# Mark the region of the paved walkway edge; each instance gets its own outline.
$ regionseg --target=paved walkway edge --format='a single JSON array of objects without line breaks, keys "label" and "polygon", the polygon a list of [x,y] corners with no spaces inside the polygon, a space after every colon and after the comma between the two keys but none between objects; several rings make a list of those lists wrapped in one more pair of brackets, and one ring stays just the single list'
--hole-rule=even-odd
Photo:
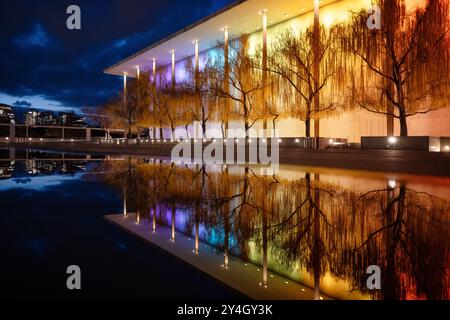
[{"label": "paved walkway edge", "polygon": [[[268,284],[267,289],[260,285],[262,278],[262,268],[249,262],[244,263],[243,261],[235,257],[230,257],[228,266],[228,270],[223,267],[224,259],[223,253],[218,253],[214,247],[204,243],[200,242],[199,247],[199,253],[195,255],[194,248],[194,239],[188,237],[182,233],[176,232],[174,242],[171,241],[171,230],[164,227],[157,227],[156,232],[152,232],[152,226],[148,221],[142,220],[137,224],[136,214],[130,212],[125,218],[122,214],[106,215],[105,219],[127,231],[133,235],[165,251],[224,284],[253,299],[260,300],[310,300],[314,299],[314,293],[311,288],[304,286],[282,276],[269,272]],[[329,299],[326,295],[320,295],[324,299]]]}]

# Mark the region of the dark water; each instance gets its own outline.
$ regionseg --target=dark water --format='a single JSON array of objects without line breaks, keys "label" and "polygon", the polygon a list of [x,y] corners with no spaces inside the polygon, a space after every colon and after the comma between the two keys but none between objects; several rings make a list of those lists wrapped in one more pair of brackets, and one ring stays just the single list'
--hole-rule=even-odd
[{"label": "dark water", "polygon": [[[2,251],[1,272],[8,275],[4,281],[2,295],[6,297],[157,298],[235,298],[239,295],[160,251],[141,242],[103,219],[104,215],[123,212],[125,194],[127,211],[139,212],[140,219],[154,220],[157,225],[171,226],[174,215],[176,231],[195,236],[216,247],[227,258],[233,256],[262,266],[262,281],[270,282],[266,274],[277,273],[339,299],[449,299],[449,255],[450,181],[444,178],[407,176],[305,168],[297,166],[282,166],[274,176],[261,176],[257,167],[200,165],[179,166],[164,160],[127,157],[118,158],[92,157],[73,155],[48,154],[16,152],[14,162],[10,161],[8,152],[1,164],[0,194],[2,229],[0,238]],[[83,275],[83,288],[79,293],[67,292],[65,268],[72,264],[80,265]],[[370,264],[381,268],[381,290],[368,290],[366,269]]]},{"label": "dark water", "polygon": [[[104,215],[121,211],[122,204],[121,194],[97,178],[97,174],[90,174],[100,165],[100,161],[72,160],[61,161],[61,154],[28,153],[29,158],[54,160],[0,161],[0,191],[1,219],[0,246],[1,250],[0,271],[2,275],[1,298],[78,299],[214,299],[241,298],[239,294],[214,281],[156,249],[131,236],[104,220]],[[82,290],[78,292],[66,290],[66,267],[74,264],[80,266],[82,274]],[[16,152],[16,159],[25,159],[25,152]],[[87,158],[83,156],[65,154],[66,158]],[[0,152],[2,160],[10,154]]]}]

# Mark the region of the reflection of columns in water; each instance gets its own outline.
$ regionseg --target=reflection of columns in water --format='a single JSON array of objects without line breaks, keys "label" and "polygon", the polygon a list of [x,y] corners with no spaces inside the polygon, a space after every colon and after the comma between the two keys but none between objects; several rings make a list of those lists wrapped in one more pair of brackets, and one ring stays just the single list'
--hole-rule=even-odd
[{"label": "reflection of columns in water", "polygon": [[124,219],[127,215],[127,194],[126,183],[126,179],[124,179],[123,190],[123,213]]},{"label": "reflection of columns in water", "polygon": [[[396,225],[395,227],[387,228],[384,233],[385,243],[385,256],[386,260],[383,272],[382,274],[384,275],[382,285],[382,294],[384,299],[393,300],[398,300],[400,297],[400,289],[399,280],[396,273],[395,255],[396,245],[398,240],[397,233],[402,231]],[[393,180],[388,181],[387,190],[386,209],[384,213],[384,217],[383,222],[384,226],[388,226],[394,224],[397,219],[401,218],[400,216],[402,209],[402,192],[404,188],[404,184],[400,184],[398,191],[398,195],[396,196],[396,180]]]},{"label": "reflection of columns in water", "polygon": [[175,240],[175,219],[176,209],[175,204],[173,204],[171,209],[172,213],[171,230],[171,241],[174,242]]},{"label": "reflection of columns in water", "polygon": [[263,261],[262,260],[263,266],[263,283],[262,283],[264,287],[267,287],[268,275],[268,245],[267,240],[268,242],[267,235],[267,213],[265,209],[266,208],[263,208],[262,215],[262,221],[263,225],[262,234],[262,238],[263,244],[262,242],[263,258],[262,257]]},{"label": "reflection of columns in water", "polygon": [[[229,258],[229,238],[230,224],[229,220],[230,210],[230,205],[229,201],[225,201],[223,209],[224,215],[224,268],[228,270]],[[228,178],[228,167],[225,166],[225,168],[223,172],[223,179],[225,190],[225,194],[228,199],[229,196],[229,192],[230,184]]]},{"label": "reflection of columns in water", "polygon": [[314,232],[313,239],[314,239],[313,246],[313,258],[312,265],[313,263],[314,281],[314,299],[319,301],[320,297],[320,266],[321,268],[320,260],[321,256],[320,235],[320,215],[319,208],[320,196],[317,184],[318,184],[320,178],[319,174],[315,174],[315,178],[314,181],[316,185],[313,196],[314,196],[314,209],[313,228]]},{"label": "reflection of columns in water", "polygon": [[195,254],[198,254],[199,252],[199,206],[198,202],[196,202],[195,207],[195,246],[194,250]]},{"label": "reflection of columns in water", "polygon": [[9,159],[11,163],[15,162],[15,153],[16,155],[15,149],[16,151],[15,147],[10,147],[10,150]]},{"label": "reflection of columns in water", "polygon": [[152,226],[153,232],[156,232],[156,206],[154,206],[152,210]]},{"label": "reflection of columns in water", "polygon": [[225,208],[225,221],[224,232],[225,230],[224,239],[224,265],[225,269],[228,269],[229,259],[229,210],[228,203],[227,201]]}]

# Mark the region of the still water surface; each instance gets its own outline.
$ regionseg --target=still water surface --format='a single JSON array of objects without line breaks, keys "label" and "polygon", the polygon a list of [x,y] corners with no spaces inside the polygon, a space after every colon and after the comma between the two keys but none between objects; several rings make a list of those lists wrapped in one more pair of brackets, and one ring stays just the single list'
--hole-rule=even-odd
[{"label": "still water surface", "polygon": [[[1,247],[5,257],[0,267],[3,274],[8,274],[2,295],[11,297],[141,298],[240,298],[238,293],[219,284],[151,246],[146,245],[102,218],[109,213],[137,212],[140,218],[160,227],[168,227],[214,246],[226,265],[230,258],[261,265],[261,283],[270,286],[271,276],[279,274],[335,299],[449,299],[449,256],[450,180],[445,178],[405,176],[394,174],[357,172],[284,165],[274,176],[261,176],[257,167],[246,166],[182,165],[167,160],[132,157],[111,157],[16,151],[13,159],[8,150],[2,150],[0,164],[0,200],[2,211]],[[68,293],[65,289],[65,266],[78,263],[83,271],[84,288],[80,293]],[[371,291],[366,288],[366,267],[377,264],[382,270],[382,289]]]}]

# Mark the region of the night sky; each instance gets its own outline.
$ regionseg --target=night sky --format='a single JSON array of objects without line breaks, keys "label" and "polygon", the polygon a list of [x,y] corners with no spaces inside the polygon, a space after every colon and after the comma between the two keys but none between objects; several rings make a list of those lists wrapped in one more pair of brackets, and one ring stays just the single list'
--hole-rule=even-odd
[{"label": "night sky", "polygon": [[[16,106],[52,109],[56,111],[73,108],[94,107],[103,104],[120,89],[122,82],[120,78],[103,74],[105,68],[192,23],[235,1],[231,0],[88,0],[81,1],[49,0],[24,0],[0,1],[0,69],[2,74],[0,78],[0,102]],[[81,30],[67,30],[66,21],[69,16],[66,12],[67,6],[77,4],[81,9]]]}]

